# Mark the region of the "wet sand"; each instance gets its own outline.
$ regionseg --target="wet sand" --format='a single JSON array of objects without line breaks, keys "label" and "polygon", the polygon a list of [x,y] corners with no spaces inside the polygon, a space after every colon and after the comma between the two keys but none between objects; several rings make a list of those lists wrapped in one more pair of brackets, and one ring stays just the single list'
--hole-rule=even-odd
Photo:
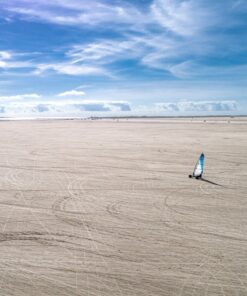
[{"label": "wet sand", "polygon": [[[205,295],[239,296],[247,294],[247,122],[245,118],[208,118],[204,119],[186,119],[72,121],[68,120],[54,121],[50,120],[36,121],[4,121],[0,122],[0,288],[0,295],[72,295],[126,296],[149,295]],[[206,155],[204,181],[189,179],[188,175],[193,169],[196,159],[202,151]]]}]

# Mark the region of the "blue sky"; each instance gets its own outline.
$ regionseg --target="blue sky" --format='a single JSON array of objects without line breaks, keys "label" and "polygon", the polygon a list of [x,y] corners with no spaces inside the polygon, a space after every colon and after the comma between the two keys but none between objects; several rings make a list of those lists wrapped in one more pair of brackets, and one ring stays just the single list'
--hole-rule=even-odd
[{"label": "blue sky", "polygon": [[247,2],[243,0],[131,0],[93,0],[89,1],[79,0],[10,0],[1,3],[0,14],[0,111],[12,114],[34,112],[59,112],[66,113],[67,106],[71,113],[84,111],[90,113],[97,111],[115,113],[120,112],[132,112],[136,114],[207,114],[224,113],[247,114],[246,92],[247,88]]}]

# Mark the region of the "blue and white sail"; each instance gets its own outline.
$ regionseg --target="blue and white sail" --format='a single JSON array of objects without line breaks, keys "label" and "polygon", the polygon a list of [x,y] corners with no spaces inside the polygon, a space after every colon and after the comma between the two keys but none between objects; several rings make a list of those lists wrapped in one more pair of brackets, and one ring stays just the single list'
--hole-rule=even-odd
[{"label": "blue and white sail", "polygon": [[202,153],[199,158],[195,166],[193,173],[193,177],[201,177],[203,173],[204,167],[204,158],[205,158],[203,153]]}]

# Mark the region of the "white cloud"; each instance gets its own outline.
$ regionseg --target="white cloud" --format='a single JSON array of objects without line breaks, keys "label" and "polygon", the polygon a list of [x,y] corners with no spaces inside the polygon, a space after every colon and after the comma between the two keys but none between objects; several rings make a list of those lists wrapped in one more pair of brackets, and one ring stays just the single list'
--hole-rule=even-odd
[{"label": "white cloud", "polygon": [[81,63],[86,63],[91,65],[97,69],[101,69],[107,72],[107,68],[110,64],[128,59],[137,60],[141,64],[151,68],[165,71],[169,71],[169,68],[173,60],[177,55],[181,45],[170,38],[158,35],[147,34],[142,36],[130,35],[123,36],[124,38],[115,40],[103,39],[87,44],[78,44],[73,46],[65,55],[70,59],[70,63],[74,66],[80,66]]},{"label": "white cloud", "polygon": [[0,51],[0,59],[5,60],[7,60],[11,58],[12,56],[12,54],[10,52],[6,51]]},{"label": "white cloud", "polygon": [[[126,54],[128,54],[128,58],[132,58],[135,53],[137,48],[138,40],[134,40],[131,36],[130,38],[123,40],[102,40],[98,42],[80,45],[75,45],[72,49],[68,51],[67,56],[71,58],[74,64],[75,63],[88,61],[95,62],[102,62],[106,63],[110,61],[108,60],[124,59],[126,58]],[[122,54],[125,53],[125,55]]]},{"label": "white cloud", "polygon": [[34,64],[29,63],[31,62],[19,61],[1,61],[0,59],[0,68],[4,69],[25,68],[31,68],[35,67]]},{"label": "white cloud", "polygon": [[[206,26],[212,26],[215,20],[214,7],[211,10],[212,2],[208,5],[204,0],[188,0],[184,1],[178,0],[153,0],[148,8],[143,9],[143,3],[139,6],[126,1],[115,1],[115,3],[105,0],[90,0],[90,2],[83,0],[69,0],[71,1],[59,0],[47,1],[41,0],[31,1],[20,0],[16,1],[9,1],[1,8],[9,12],[11,17],[14,13],[21,18],[35,20],[63,25],[74,26],[99,26],[103,24],[112,28],[117,24],[128,25],[134,30],[141,31],[145,30],[148,25],[159,25],[167,29],[180,35],[189,36],[199,31]],[[117,30],[121,30],[120,26]],[[208,20],[210,17],[210,23]]]},{"label": "white cloud", "polygon": [[25,0],[21,0],[16,3],[7,2],[3,9],[13,14],[14,13],[28,19],[38,19],[42,21],[63,25],[70,25],[77,26],[81,25],[90,26],[94,26],[102,23],[111,25],[116,22],[121,23],[132,23],[133,19],[137,19],[141,16],[139,12],[133,5],[122,3],[118,5],[112,5],[107,3],[107,1],[91,0],[90,2],[81,0],[83,1],[72,0],[68,1],[58,0],[48,2],[39,0],[28,4],[28,9]]},{"label": "white cloud", "polygon": [[167,28],[181,35],[189,35],[193,34],[192,27],[194,20],[192,17],[192,12],[191,1],[183,1],[183,2],[175,0],[155,0],[151,7],[153,15],[157,22],[159,22],[162,26]]},{"label": "white cloud", "polygon": [[32,94],[24,94],[9,96],[0,96],[0,101],[18,101],[28,99],[37,99],[41,98],[41,96],[35,93],[30,93]]},{"label": "white cloud", "polygon": [[68,63],[46,64],[41,64],[37,65],[37,68],[33,74],[40,75],[44,73],[49,70],[57,72],[58,74],[62,74],[74,76],[89,75],[107,75],[106,71],[102,68],[93,66],[81,65],[72,64],[71,62],[66,62]]},{"label": "white cloud", "polygon": [[75,90],[89,88],[93,87],[92,86],[91,84],[81,84],[83,85],[79,85],[78,88],[77,86]]},{"label": "white cloud", "polygon": [[[87,63],[98,69],[107,71],[106,67],[113,63],[127,59],[131,59],[139,61],[139,63],[149,68],[161,70],[181,79],[187,78],[191,76],[191,72],[195,72],[196,68],[202,73],[202,67],[194,62],[187,59],[187,55],[193,53],[197,55],[198,48],[192,44],[166,36],[165,34],[155,34],[147,33],[144,35],[126,35],[123,39],[111,40],[105,39],[86,44],[78,44],[73,46],[66,54],[66,55],[70,60],[71,65],[80,67],[80,63]],[[210,66],[206,69],[203,70],[210,70]]]},{"label": "white cloud", "polygon": [[7,67],[7,63],[5,61],[1,61],[0,59],[0,68],[6,68]]},{"label": "white cloud", "polygon": [[58,96],[61,97],[76,96],[84,96],[85,94],[85,92],[84,91],[72,90],[70,91],[66,91],[62,93],[59,93]]},{"label": "white cloud", "polygon": [[34,68],[35,66],[32,62],[23,60],[19,60],[20,56],[22,56],[22,54],[19,54],[15,52],[9,51],[0,51],[0,70],[19,69],[24,70],[22,69],[30,68]]},{"label": "white cloud", "polygon": [[72,65],[68,64],[66,65],[59,65],[54,67],[54,71],[55,70],[59,73],[64,74],[77,76],[78,75],[94,75],[103,74],[104,72],[104,70],[100,68],[91,66],[77,65]]},{"label": "white cloud", "polygon": [[201,65],[198,63],[189,60],[174,65],[168,66],[167,69],[174,77],[177,77],[183,79],[203,77],[209,77],[213,78],[214,77],[218,79],[220,78],[229,76],[230,77],[234,76],[235,78],[238,77],[246,77],[247,70],[247,66],[246,64],[236,65],[227,65],[223,67],[221,66],[213,66]]},{"label": "white cloud", "polygon": [[184,1],[178,0],[155,0],[151,6],[151,11],[155,20],[162,26],[175,33],[182,36],[191,36],[195,34],[200,32],[209,27],[213,27],[218,21],[215,12],[215,5],[212,3],[206,3],[202,0],[188,0]]}]

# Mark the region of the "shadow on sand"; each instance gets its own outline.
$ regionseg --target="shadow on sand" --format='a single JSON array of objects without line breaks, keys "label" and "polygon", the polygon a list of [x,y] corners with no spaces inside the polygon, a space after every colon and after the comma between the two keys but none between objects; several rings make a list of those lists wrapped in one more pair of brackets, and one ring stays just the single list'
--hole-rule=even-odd
[{"label": "shadow on sand", "polygon": [[200,178],[201,181],[206,182],[210,184],[222,187],[226,187],[225,186],[218,183],[213,182],[204,178]]}]

